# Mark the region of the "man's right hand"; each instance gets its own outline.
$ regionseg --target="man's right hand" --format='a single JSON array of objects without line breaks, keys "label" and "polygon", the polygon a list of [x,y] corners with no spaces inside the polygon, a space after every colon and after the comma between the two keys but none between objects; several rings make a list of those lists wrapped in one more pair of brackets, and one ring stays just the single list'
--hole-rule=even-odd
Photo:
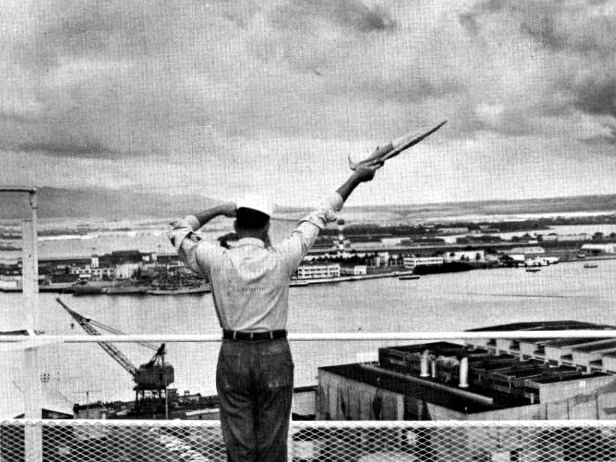
[{"label": "man's right hand", "polygon": [[231,218],[235,218],[237,214],[237,207],[235,202],[228,202],[221,205],[221,209],[220,210],[221,214],[227,217]]},{"label": "man's right hand", "polygon": [[376,170],[377,170],[383,166],[383,162],[379,162],[371,165],[360,165],[350,176],[345,183],[338,188],[337,191],[345,202],[355,188],[361,183],[370,181],[374,178]]},{"label": "man's right hand", "polygon": [[354,176],[360,182],[369,182],[374,178],[376,170],[382,167],[384,164],[383,162],[379,162],[372,165],[361,165],[357,167],[352,176]]}]

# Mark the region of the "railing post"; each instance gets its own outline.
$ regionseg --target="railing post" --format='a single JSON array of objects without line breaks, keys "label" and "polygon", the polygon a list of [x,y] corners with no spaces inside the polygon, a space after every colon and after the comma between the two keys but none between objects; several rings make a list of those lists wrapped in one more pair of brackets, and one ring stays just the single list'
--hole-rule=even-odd
[{"label": "railing post", "polygon": [[[22,224],[22,247],[23,251],[22,266],[22,290],[26,312],[26,327],[36,333],[39,327],[38,302],[38,278],[37,205],[36,190],[29,191],[29,197],[32,215],[30,220],[24,220]],[[38,348],[34,347],[24,350],[27,381],[29,388],[25,396],[25,419],[42,419],[42,390]],[[26,462],[42,462],[43,458],[42,441],[42,427],[39,423],[25,426],[25,450]]]},{"label": "railing post", "polygon": [[27,328],[35,330],[39,328],[38,309],[38,260],[37,237],[37,227],[35,219],[30,220],[24,220],[22,224],[22,246],[23,250],[22,267],[22,290],[26,312],[26,316],[25,323]]},{"label": "railing post", "polygon": [[[39,328],[38,309],[38,262],[37,223],[37,188],[24,186],[0,186],[0,193],[29,193],[29,202],[31,209],[31,218],[22,222],[22,292],[25,310],[24,327],[34,333]],[[26,378],[30,386],[29,391],[24,394],[24,418],[37,419],[42,419],[42,390],[37,347],[29,347],[24,350],[24,366],[26,370]],[[39,422],[32,425],[26,425],[24,429],[25,435],[25,457],[27,462],[42,462],[42,427]]]},{"label": "railing post", "polygon": [[25,349],[25,362],[27,382],[30,386],[24,397],[25,403],[25,418],[38,420],[38,422],[27,424],[24,429],[25,433],[25,462],[43,462],[42,426],[40,422],[42,418],[42,391],[39,362],[37,347]]}]

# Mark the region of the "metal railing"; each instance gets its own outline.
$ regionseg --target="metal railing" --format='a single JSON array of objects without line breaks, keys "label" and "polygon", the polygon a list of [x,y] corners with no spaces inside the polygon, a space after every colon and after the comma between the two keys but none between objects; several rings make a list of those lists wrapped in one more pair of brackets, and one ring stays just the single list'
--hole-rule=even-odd
[{"label": "metal railing", "polygon": [[[480,331],[407,332],[393,333],[291,333],[287,336],[290,342],[338,341],[415,341],[438,340],[506,339],[521,339],[578,338],[585,339],[616,338],[616,329],[572,329],[568,330],[544,330]],[[221,334],[153,334],[97,335],[78,335],[41,335],[33,336],[9,335],[0,337],[0,343],[20,343],[34,346],[38,344],[67,343],[88,343],[105,342],[122,343],[155,342],[175,343],[180,342],[221,342]]]},{"label": "metal railing", "polygon": [[[473,421],[470,414],[464,421],[414,421],[400,420],[380,421],[320,420],[292,422],[289,438],[289,460],[296,461],[454,461],[582,461],[616,460],[616,420],[527,420],[547,418],[539,415],[522,420]],[[0,461],[88,461],[92,460],[147,461],[218,461],[227,460],[218,421],[78,420],[47,420],[32,418],[0,420]],[[460,332],[290,334],[291,344],[305,343],[312,345],[318,341],[369,342],[390,343],[395,341],[416,342],[431,340],[443,340],[581,338],[593,339],[616,338],[616,330],[591,330]],[[220,335],[38,335],[0,337],[0,346],[9,349],[43,350],[64,344],[85,344],[102,341],[118,343],[129,343],[145,341],[175,343],[195,342],[212,344],[220,341]],[[611,419],[616,413],[616,394],[608,386],[607,392],[610,396],[603,418]],[[34,393],[29,408],[41,405]],[[27,380],[40,375],[40,371],[33,371]],[[505,413],[498,418],[514,419]]]}]

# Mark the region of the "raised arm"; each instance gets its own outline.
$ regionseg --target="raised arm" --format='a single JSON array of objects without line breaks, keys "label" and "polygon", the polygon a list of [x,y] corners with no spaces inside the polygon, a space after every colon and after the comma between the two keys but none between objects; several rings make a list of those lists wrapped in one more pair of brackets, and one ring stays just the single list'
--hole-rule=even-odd
[{"label": "raised arm", "polygon": [[233,202],[228,202],[210,208],[200,212],[192,214],[198,222],[198,226],[192,230],[196,230],[195,231],[203,226],[210,221],[218,216],[224,216],[232,218],[236,216],[236,204]]},{"label": "raised arm", "polygon": [[181,260],[193,271],[209,279],[209,272],[206,255],[213,252],[221,252],[221,247],[202,243],[200,239],[194,232],[213,219],[218,216],[236,217],[236,203],[228,202],[187,216],[182,220],[171,223],[172,228],[168,233],[168,237],[172,245],[176,249]]},{"label": "raised arm", "polygon": [[328,222],[335,221],[336,215],[355,188],[361,183],[370,181],[374,178],[375,172],[383,165],[381,163],[369,167],[360,165],[336,191],[323,199],[321,206],[302,219],[292,235],[273,248],[285,257],[289,277],[291,277],[304,257],[315,241],[321,229],[325,228]]}]

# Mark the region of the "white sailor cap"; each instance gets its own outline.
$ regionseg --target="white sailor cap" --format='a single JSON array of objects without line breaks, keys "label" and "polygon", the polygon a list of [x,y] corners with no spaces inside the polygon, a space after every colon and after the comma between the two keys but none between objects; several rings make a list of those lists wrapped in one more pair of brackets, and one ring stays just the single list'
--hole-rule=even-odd
[{"label": "white sailor cap", "polygon": [[275,210],[275,204],[267,198],[263,196],[256,194],[248,194],[237,201],[236,206],[237,209],[244,208],[255,210],[264,214],[271,218]]}]

